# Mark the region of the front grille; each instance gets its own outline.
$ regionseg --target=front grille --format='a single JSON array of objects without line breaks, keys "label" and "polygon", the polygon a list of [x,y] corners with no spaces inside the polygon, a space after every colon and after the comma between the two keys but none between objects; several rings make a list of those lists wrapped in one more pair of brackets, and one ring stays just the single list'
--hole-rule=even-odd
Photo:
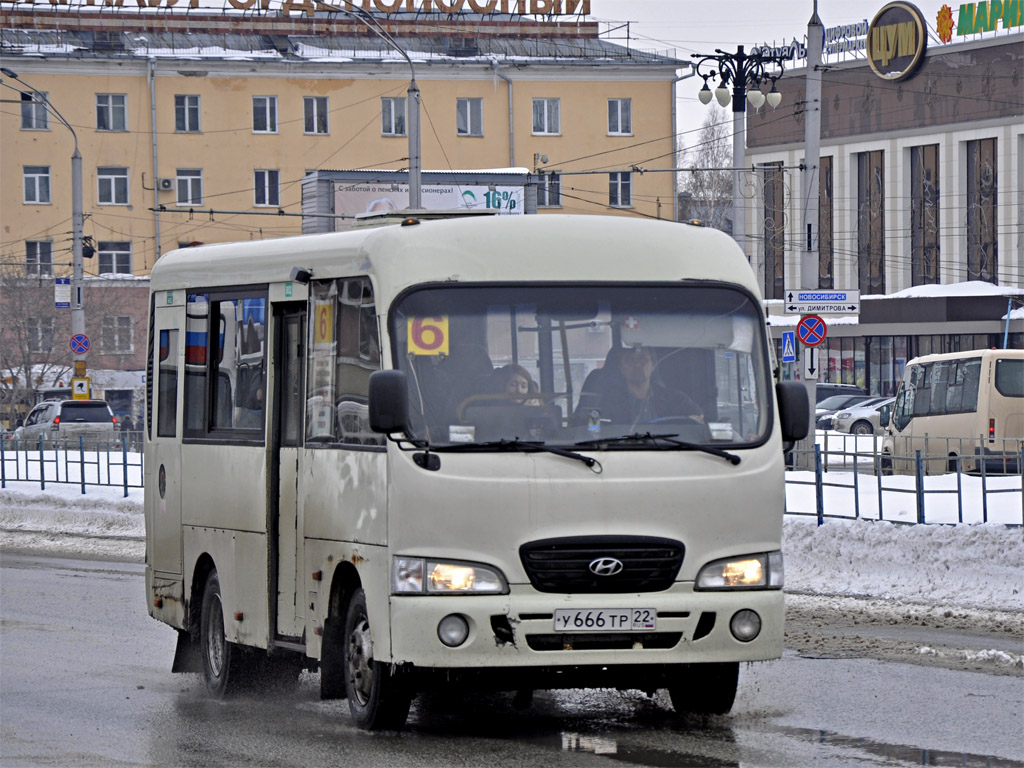
[{"label": "front grille", "polygon": [[663,650],[675,647],[682,638],[682,632],[663,632],[659,633],[614,634],[610,633],[578,634],[535,634],[526,636],[528,646],[535,651],[592,650]]},{"label": "front grille", "polygon": [[[540,592],[589,594],[598,593],[653,592],[667,590],[675,580],[682,563],[685,546],[680,542],[662,538],[635,536],[589,536],[539,540],[520,546],[520,558],[532,586]],[[591,564],[602,559],[616,560],[622,564],[621,571],[613,575],[598,575],[590,570]]]}]

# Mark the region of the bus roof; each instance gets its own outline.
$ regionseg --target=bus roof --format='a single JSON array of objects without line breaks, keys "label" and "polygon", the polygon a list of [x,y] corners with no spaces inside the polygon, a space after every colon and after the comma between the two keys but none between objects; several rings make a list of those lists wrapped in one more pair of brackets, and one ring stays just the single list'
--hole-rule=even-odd
[{"label": "bus roof", "polygon": [[1000,358],[1024,358],[1024,350],[991,348],[993,349],[986,349],[971,350],[951,353],[939,353],[920,356],[909,361],[906,366],[925,364],[943,361],[973,358],[980,358],[984,359],[993,357]]},{"label": "bus roof", "polygon": [[170,252],[158,260],[151,274],[151,291],[286,282],[295,266],[310,270],[314,279],[369,274],[374,279],[380,300],[389,301],[406,287],[426,282],[541,281],[671,281],[689,279],[726,282],[741,285],[760,298],[756,279],[743,253],[731,238],[719,231],[673,222],[605,216],[537,215],[431,221],[413,225],[193,247]]}]

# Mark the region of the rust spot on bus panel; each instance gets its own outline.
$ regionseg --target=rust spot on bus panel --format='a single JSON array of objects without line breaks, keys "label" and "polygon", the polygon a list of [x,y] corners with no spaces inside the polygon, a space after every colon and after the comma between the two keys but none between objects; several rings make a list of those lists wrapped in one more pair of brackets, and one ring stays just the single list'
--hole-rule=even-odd
[{"label": "rust spot on bus panel", "polygon": [[366,559],[357,553],[353,553],[350,559],[351,563],[358,566],[366,562]]}]

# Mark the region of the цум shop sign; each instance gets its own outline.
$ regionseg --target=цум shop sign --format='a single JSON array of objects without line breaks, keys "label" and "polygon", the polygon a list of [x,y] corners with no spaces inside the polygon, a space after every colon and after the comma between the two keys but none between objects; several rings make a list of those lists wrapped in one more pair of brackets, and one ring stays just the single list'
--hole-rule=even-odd
[{"label": "\u0446\u0443\u043c shop sign", "polygon": [[914,72],[923,57],[927,42],[927,34],[923,17],[917,7],[907,2],[893,2],[884,6],[875,16],[868,28],[866,48],[869,65],[876,75],[886,80],[895,81],[907,78]]}]

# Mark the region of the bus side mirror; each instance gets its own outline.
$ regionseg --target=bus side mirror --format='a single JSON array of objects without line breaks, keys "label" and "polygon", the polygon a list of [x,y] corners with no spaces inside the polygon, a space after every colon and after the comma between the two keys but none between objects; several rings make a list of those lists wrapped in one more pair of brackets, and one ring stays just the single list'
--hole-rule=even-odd
[{"label": "bus side mirror", "polygon": [[779,419],[783,443],[793,443],[808,436],[810,424],[810,406],[806,387],[802,382],[790,381],[784,381],[776,384],[776,392],[779,409]]},{"label": "bus side mirror", "polygon": [[394,370],[374,371],[370,376],[368,406],[370,426],[374,432],[389,434],[397,432],[408,432],[408,390],[405,372]]}]

